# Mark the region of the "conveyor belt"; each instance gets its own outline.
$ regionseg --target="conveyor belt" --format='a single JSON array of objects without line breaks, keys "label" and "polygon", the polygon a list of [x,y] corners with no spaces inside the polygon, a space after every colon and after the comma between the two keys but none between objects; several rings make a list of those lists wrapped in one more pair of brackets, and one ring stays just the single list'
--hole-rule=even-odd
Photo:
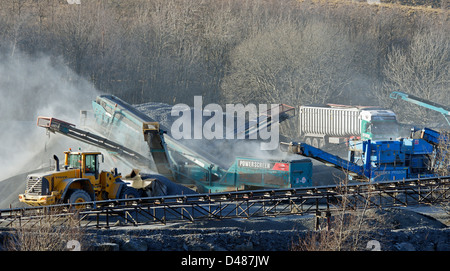
[{"label": "conveyor belt", "polygon": [[100,147],[124,157],[125,158],[130,159],[138,163],[138,164],[148,166],[151,161],[150,159],[122,145],[112,141],[104,137],[76,128],[75,129],[75,125],[69,123],[55,118],[47,117],[38,117],[37,126],[45,128],[49,131],[55,133],[59,133],[94,146]]}]

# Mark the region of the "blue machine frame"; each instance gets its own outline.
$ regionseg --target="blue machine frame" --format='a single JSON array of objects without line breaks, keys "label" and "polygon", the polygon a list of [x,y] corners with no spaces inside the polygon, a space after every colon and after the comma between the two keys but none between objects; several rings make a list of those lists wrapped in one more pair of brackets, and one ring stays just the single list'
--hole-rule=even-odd
[{"label": "blue machine frame", "polygon": [[434,147],[429,143],[422,139],[402,139],[398,141],[356,141],[350,142],[349,161],[353,163],[364,163],[364,175],[371,181],[397,180],[404,179],[426,177],[434,176],[428,165],[431,156],[434,152]]}]

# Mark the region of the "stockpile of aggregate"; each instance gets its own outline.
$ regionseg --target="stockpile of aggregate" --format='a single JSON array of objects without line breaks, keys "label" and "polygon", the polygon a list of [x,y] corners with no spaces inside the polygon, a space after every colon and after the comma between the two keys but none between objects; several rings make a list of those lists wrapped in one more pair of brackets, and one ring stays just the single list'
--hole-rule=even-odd
[{"label": "stockpile of aggregate", "polygon": [[[269,217],[249,219],[233,219],[218,221],[211,220],[199,221],[192,223],[178,223],[174,224],[134,227],[121,227],[114,229],[91,231],[87,232],[95,237],[95,241],[91,243],[90,250],[116,250],[125,251],[129,250],[172,251],[286,251],[291,250],[315,228],[315,219],[313,215],[302,216]],[[373,225],[372,230],[364,231],[360,236],[364,236],[359,243],[358,250],[366,250],[368,241],[375,240],[379,242],[381,250],[392,251],[450,251],[450,229],[446,225],[430,216],[404,209],[388,209],[384,210],[368,210],[368,215],[377,215],[381,218],[377,225]]]}]

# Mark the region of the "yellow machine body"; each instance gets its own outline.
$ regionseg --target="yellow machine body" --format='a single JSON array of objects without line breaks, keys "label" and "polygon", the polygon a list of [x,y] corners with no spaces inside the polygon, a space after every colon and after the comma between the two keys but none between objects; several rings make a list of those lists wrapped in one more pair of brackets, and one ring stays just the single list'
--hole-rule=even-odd
[{"label": "yellow machine body", "polygon": [[[121,180],[121,176],[117,174],[117,170],[109,171],[99,171],[100,159],[104,156],[99,152],[79,152],[65,151],[64,167],[59,170],[59,159],[55,156],[56,163],[54,171],[32,174],[27,176],[27,183],[25,193],[19,195],[19,201],[33,206],[48,205],[67,202],[71,203],[75,203],[119,198],[120,191],[126,184]],[[75,191],[82,196],[73,196]]]}]

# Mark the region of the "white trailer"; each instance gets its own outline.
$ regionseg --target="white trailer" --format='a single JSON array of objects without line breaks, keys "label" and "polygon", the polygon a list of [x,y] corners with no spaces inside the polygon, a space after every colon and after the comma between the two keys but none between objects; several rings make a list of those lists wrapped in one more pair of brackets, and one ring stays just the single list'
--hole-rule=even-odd
[{"label": "white trailer", "polygon": [[398,131],[398,126],[395,113],[389,110],[371,106],[353,106],[329,104],[322,106],[300,106],[299,111],[299,130],[300,136],[306,144],[321,148],[328,144],[338,144],[343,143],[352,138],[358,139],[387,140],[397,137]]}]

